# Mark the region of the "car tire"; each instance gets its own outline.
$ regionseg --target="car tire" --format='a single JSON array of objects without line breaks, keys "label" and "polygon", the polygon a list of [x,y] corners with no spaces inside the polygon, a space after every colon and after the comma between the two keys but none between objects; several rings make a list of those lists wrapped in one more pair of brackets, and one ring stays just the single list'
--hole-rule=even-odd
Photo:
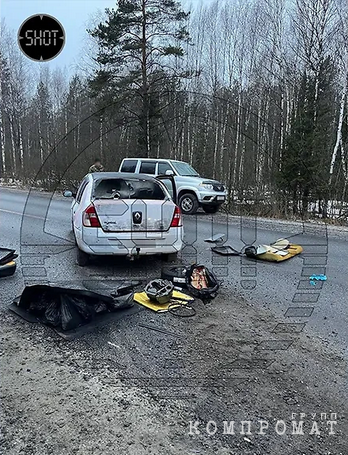
[{"label": "car tire", "polygon": [[90,257],[88,254],[78,248],[77,249],[77,264],[82,267],[86,266],[88,264]]},{"label": "car tire", "polygon": [[208,205],[210,206],[206,205],[208,206],[203,206],[203,208],[204,212],[208,214],[212,214],[217,213],[217,212],[219,208],[219,206],[217,205]]},{"label": "car tire", "polygon": [[168,280],[172,282],[176,285],[182,287],[186,287],[186,275],[187,267],[181,266],[172,266],[170,267],[166,266],[168,267],[163,267],[161,273],[161,278],[164,279]]},{"label": "car tire", "polygon": [[162,254],[162,259],[167,262],[173,262],[177,261],[178,255],[177,251],[176,253]]},{"label": "car tire", "polygon": [[72,233],[74,242],[77,247],[77,242],[75,232],[73,227],[72,229]]},{"label": "car tire", "polygon": [[191,193],[185,193],[180,197],[179,201],[179,205],[181,210],[183,214],[187,214],[191,215],[196,213],[199,207],[199,203],[195,195]]}]

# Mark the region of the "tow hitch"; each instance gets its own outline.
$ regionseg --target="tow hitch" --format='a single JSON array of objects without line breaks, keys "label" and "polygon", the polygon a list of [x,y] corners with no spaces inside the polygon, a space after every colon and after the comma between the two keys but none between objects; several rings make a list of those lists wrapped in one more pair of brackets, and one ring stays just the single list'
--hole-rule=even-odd
[{"label": "tow hitch", "polygon": [[134,258],[139,258],[140,256],[140,247],[137,247],[136,249],[136,253],[134,254],[128,254],[127,257],[130,261],[134,261],[136,259]]}]

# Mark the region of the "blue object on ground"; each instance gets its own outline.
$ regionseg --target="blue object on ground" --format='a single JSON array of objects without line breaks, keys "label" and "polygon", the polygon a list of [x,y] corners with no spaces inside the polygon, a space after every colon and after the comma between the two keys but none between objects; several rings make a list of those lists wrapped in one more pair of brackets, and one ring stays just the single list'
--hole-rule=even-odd
[{"label": "blue object on ground", "polygon": [[327,279],[326,275],[322,274],[317,275],[313,274],[314,275],[311,275],[309,279],[310,279],[310,284],[315,286],[316,284],[314,280],[321,281],[326,281]]}]

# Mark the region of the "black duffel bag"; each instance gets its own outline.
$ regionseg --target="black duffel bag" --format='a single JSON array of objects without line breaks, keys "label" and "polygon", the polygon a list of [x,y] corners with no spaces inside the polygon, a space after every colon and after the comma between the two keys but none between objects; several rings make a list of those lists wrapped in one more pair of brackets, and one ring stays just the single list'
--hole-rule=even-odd
[{"label": "black duffel bag", "polygon": [[[187,289],[191,295],[200,299],[203,301],[207,301],[216,298],[220,285],[217,278],[214,273],[204,266],[201,265],[194,264],[186,270],[186,285]],[[207,287],[195,287],[192,283],[192,278],[197,272],[204,276]]]}]

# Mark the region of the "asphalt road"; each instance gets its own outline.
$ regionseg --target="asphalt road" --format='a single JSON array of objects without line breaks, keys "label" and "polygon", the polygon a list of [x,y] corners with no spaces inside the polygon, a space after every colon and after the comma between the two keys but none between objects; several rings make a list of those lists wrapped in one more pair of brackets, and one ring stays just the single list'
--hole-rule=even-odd
[{"label": "asphalt road", "polygon": [[[192,318],[179,318],[169,313],[157,314],[146,309],[99,327],[69,342],[63,340],[51,329],[41,324],[31,324],[15,316],[6,309],[15,296],[21,293],[25,284],[43,283],[110,291],[125,279],[140,279],[144,282],[160,275],[163,264],[158,257],[147,257],[131,262],[123,258],[98,258],[87,267],[80,268],[75,261],[75,247],[71,232],[70,201],[58,195],[54,197],[41,193],[7,189],[0,189],[0,245],[16,249],[19,254],[17,273],[0,281],[0,313],[2,330],[0,348],[1,370],[0,395],[2,405],[0,445],[8,455],[39,453],[44,454],[78,455],[123,453],[142,455],[193,454],[202,453],[260,455],[307,453],[343,455],[347,453],[346,362],[341,356],[347,356],[347,297],[348,253],[347,230],[302,224],[201,214],[184,218],[185,246],[180,257],[184,264],[196,262],[210,266],[223,282],[218,297],[207,305],[195,300],[196,315]],[[269,432],[265,437],[258,434],[226,436],[221,432],[213,437],[203,433],[194,437],[189,434],[189,422],[195,420],[202,422],[229,420],[241,421],[263,419],[271,422],[281,419],[289,420],[294,413],[338,412],[337,436],[330,437],[325,430],[325,421],[319,423],[323,432],[320,437],[307,432],[299,437]],[[204,239],[218,233],[225,233],[229,244],[238,249],[247,243],[269,243],[280,237],[289,237],[304,248],[303,254],[281,264],[257,262],[238,256],[228,258],[212,255],[209,245]],[[314,273],[326,273],[328,280],[311,287],[308,277]],[[308,429],[312,419],[308,417],[305,424]]]},{"label": "asphalt road", "polygon": [[[241,295],[255,307],[269,308],[276,316],[280,323],[296,323],[289,329],[295,332],[301,330],[317,335],[346,355],[348,343],[348,281],[348,231],[327,229],[321,225],[304,225],[293,223],[245,219],[230,217],[221,214],[213,216],[202,214],[184,219],[186,245],[182,253],[182,262],[187,263],[197,262],[211,266],[223,282],[224,289],[234,295]],[[61,197],[34,192],[29,195],[23,190],[0,189],[0,214],[1,246],[17,249],[20,254],[20,266],[15,276],[1,281],[1,304],[4,309],[15,296],[21,293],[24,283],[50,282],[64,284],[99,283],[102,279],[107,285],[111,281],[133,278],[150,279],[159,275],[162,262],[157,258],[145,258],[131,263],[125,259],[99,258],[86,268],[79,268],[75,262],[75,250],[70,230],[70,201]],[[203,240],[217,233],[224,233],[228,243],[238,250],[248,243],[268,243],[281,237],[291,237],[292,241],[303,246],[304,252],[301,256],[279,264],[256,262],[240,257],[224,257],[212,255],[209,244]],[[313,273],[325,273],[328,280],[324,283],[319,282],[315,288],[309,284],[309,276]],[[299,313],[298,307],[307,307],[306,314]]]}]

